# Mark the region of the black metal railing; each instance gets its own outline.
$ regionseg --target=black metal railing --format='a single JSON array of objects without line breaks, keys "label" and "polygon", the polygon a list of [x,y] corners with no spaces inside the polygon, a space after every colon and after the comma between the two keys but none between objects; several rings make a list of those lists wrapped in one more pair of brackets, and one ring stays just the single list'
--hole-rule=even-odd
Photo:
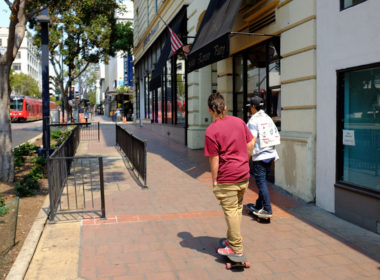
[{"label": "black metal railing", "polygon": [[116,143],[120,148],[131,163],[133,167],[141,177],[144,183],[144,187],[147,187],[147,155],[146,142],[138,138],[124,129],[118,125],[116,125]]},{"label": "black metal railing", "polygon": [[100,126],[99,122],[90,122],[88,123],[73,123],[55,124],[53,123],[48,126],[53,127],[61,127],[74,126],[78,126],[80,127],[81,141],[91,141],[95,140],[99,141],[100,139]]},{"label": "black metal railing", "polygon": [[[50,216],[49,217],[50,221],[54,221],[55,217],[58,213],[71,213],[94,212],[94,210],[101,211],[100,217],[105,219],[104,175],[103,177],[103,157],[50,157],[49,160],[49,184],[49,193],[52,193],[51,200]],[[67,166],[70,161],[70,168]]]},{"label": "black metal railing", "polygon": [[74,157],[76,151],[81,140],[82,135],[80,126],[76,126],[71,132],[67,138],[54,152],[48,159],[48,176],[49,190],[50,208],[49,217],[50,221],[54,221],[56,214],[61,211],[75,210],[77,213],[80,208],[83,212],[89,209],[89,205],[85,204],[90,196],[92,208],[96,208],[94,201],[96,195],[100,190],[100,199],[101,217],[105,218],[104,184],[103,171],[103,161],[102,157]]}]

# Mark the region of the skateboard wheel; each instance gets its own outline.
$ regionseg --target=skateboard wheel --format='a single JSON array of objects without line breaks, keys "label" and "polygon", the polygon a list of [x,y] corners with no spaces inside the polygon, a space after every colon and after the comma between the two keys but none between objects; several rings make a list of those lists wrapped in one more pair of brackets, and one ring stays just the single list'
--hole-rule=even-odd
[{"label": "skateboard wheel", "polygon": [[226,269],[228,270],[232,268],[232,264],[230,263],[226,263]]},{"label": "skateboard wheel", "polygon": [[245,268],[250,268],[251,265],[250,262],[245,262]]}]

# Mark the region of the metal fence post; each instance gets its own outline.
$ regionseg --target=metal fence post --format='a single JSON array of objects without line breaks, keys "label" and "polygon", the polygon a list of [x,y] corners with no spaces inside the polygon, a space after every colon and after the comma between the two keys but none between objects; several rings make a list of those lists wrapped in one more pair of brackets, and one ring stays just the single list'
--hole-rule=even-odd
[{"label": "metal fence post", "polygon": [[51,166],[52,162],[49,155],[49,157],[47,157],[48,183],[49,198],[50,202],[50,206],[49,221],[53,223],[54,222],[55,212],[55,197],[52,196],[54,195],[53,188],[53,181],[51,177],[53,175],[52,173]]},{"label": "metal fence post", "polygon": [[102,157],[100,157],[98,158],[99,164],[99,169],[100,183],[101,201],[101,210],[102,214],[101,218],[106,218],[105,209],[105,203],[104,188],[104,184],[103,167],[103,161]]}]

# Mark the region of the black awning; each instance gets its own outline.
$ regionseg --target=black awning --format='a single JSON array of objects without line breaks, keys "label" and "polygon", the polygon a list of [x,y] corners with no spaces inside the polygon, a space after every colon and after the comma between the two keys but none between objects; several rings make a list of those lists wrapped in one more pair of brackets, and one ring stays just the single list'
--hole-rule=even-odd
[{"label": "black awning", "polygon": [[[153,90],[162,86],[162,75],[163,69],[165,66],[167,60],[171,52],[171,46],[170,37],[168,34],[164,46],[161,51],[161,54],[158,60],[152,73],[152,77],[149,83],[149,90]],[[185,17],[183,14],[171,28],[177,35],[182,23]]]},{"label": "black awning", "polygon": [[190,72],[205,66],[223,59],[229,57],[230,53],[229,39],[229,35],[232,29],[235,19],[240,7],[242,0],[212,0],[209,4],[200,27],[188,58],[188,72]]}]

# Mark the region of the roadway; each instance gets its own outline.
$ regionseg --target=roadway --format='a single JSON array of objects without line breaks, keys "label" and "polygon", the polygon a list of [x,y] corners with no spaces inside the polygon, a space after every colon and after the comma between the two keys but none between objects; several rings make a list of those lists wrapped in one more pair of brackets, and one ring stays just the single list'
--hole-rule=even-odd
[{"label": "roadway", "polygon": [[38,121],[30,122],[15,123],[11,123],[12,135],[12,148],[13,148],[37,136],[42,133],[42,120]]}]

